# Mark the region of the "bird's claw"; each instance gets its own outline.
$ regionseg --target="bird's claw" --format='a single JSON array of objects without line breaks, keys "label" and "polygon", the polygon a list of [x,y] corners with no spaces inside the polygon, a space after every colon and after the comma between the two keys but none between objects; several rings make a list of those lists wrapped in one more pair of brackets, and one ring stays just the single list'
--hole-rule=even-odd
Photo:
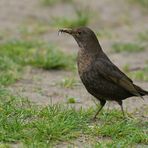
[{"label": "bird's claw", "polygon": [[58,35],[60,35],[63,31],[64,30],[60,29],[58,31]]}]

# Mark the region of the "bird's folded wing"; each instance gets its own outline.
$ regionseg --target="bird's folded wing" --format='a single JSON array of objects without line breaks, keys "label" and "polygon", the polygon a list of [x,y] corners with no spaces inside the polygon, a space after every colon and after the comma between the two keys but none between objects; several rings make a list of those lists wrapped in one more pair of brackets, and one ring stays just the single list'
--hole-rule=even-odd
[{"label": "bird's folded wing", "polygon": [[110,81],[123,88],[128,91],[132,94],[138,96],[140,96],[141,98],[141,96],[138,92],[134,86],[134,85],[131,79],[127,77],[124,73],[120,71],[121,70],[117,68],[112,62],[104,60],[105,59],[99,59],[96,61],[95,68],[96,68],[98,73],[102,75],[103,77],[109,81]]}]

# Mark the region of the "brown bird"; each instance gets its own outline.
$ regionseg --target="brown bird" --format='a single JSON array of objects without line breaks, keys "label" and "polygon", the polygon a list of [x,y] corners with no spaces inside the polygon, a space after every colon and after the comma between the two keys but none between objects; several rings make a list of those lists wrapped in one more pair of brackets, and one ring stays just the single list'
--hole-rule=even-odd
[{"label": "brown bird", "polygon": [[73,36],[77,43],[79,47],[77,63],[78,67],[78,71],[82,82],[89,93],[99,100],[101,106],[97,112],[94,117],[95,118],[101,110],[105,104],[107,100],[113,100],[117,102],[121,107],[122,112],[124,117],[124,112],[122,104],[122,100],[123,100],[129,97],[135,96],[143,98],[142,96],[147,95],[148,95],[148,91],[144,90],[138,86],[134,84],[132,80],[128,77],[115,65],[111,62],[111,61],[103,51],[95,34],[90,28],[86,27],[79,27],[81,28],[71,29],[62,29],[58,31],[62,33],[62,32],[67,33]]}]

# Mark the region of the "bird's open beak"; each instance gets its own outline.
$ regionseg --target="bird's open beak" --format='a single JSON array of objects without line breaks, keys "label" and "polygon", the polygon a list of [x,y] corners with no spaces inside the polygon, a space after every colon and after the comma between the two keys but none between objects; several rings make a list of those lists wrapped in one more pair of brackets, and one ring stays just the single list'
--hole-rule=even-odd
[{"label": "bird's open beak", "polygon": [[71,35],[75,34],[76,32],[74,30],[70,29],[61,29],[57,32],[60,33],[67,33]]}]

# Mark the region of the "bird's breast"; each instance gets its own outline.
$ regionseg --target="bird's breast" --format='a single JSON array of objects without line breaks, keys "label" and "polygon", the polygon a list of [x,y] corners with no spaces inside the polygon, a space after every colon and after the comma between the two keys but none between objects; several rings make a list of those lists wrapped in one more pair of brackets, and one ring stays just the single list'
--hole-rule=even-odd
[{"label": "bird's breast", "polygon": [[88,54],[83,51],[80,50],[78,53],[77,66],[78,64],[78,70],[80,77],[84,74],[82,73],[86,73],[84,72],[89,71],[91,65],[92,59],[92,57]]}]

